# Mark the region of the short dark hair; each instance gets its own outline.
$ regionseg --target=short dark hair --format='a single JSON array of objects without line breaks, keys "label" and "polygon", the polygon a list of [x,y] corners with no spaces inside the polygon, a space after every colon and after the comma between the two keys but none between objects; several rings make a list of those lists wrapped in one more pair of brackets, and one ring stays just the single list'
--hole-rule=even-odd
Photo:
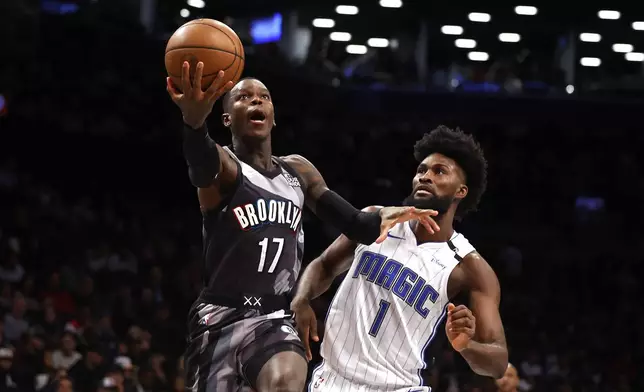
[{"label": "short dark hair", "polygon": [[[230,104],[232,87],[228,92],[225,93],[222,99],[222,103],[224,112],[228,110]],[[234,88],[237,84],[241,83],[246,80],[256,80],[261,82],[260,80],[254,77],[244,77],[239,80],[233,87]]]},{"label": "short dark hair", "polygon": [[414,156],[417,161],[421,162],[430,155],[434,153],[439,153],[453,159],[465,173],[468,190],[468,194],[460,203],[457,208],[456,217],[461,218],[471,211],[476,211],[481,198],[487,187],[487,163],[482,148],[472,135],[464,133],[460,128],[452,129],[441,124],[435,129],[424,135],[414,146]]}]

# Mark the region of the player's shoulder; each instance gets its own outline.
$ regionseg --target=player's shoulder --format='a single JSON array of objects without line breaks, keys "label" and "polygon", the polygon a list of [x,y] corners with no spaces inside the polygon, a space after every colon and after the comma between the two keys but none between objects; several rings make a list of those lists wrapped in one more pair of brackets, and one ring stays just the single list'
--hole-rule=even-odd
[{"label": "player's shoulder", "polygon": [[475,277],[482,277],[491,274],[495,275],[494,271],[486,259],[478,252],[475,250],[465,256],[460,263],[461,268],[468,273],[468,275]]},{"label": "player's shoulder", "polygon": [[301,155],[297,154],[289,154],[291,155],[282,156],[278,158],[280,159],[288,164],[297,166],[302,165],[313,166],[313,165],[308,159]]},{"label": "player's shoulder", "polygon": [[499,292],[500,290],[500,286],[498,278],[494,270],[481,254],[477,252],[472,252],[463,259],[460,265],[467,288],[471,290],[473,289],[477,289],[492,293]]}]

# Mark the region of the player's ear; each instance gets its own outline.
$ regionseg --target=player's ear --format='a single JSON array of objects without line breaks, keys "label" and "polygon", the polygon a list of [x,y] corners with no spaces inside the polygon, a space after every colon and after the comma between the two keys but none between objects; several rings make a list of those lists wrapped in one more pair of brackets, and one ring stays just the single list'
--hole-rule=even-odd
[{"label": "player's ear", "polygon": [[226,127],[230,127],[231,123],[232,123],[230,114],[228,113],[223,113],[221,118],[222,120],[223,125]]},{"label": "player's ear", "polygon": [[460,200],[464,199],[467,196],[468,192],[468,188],[466,185],[462,184],[459,188],[456,193],[456,198]]}]

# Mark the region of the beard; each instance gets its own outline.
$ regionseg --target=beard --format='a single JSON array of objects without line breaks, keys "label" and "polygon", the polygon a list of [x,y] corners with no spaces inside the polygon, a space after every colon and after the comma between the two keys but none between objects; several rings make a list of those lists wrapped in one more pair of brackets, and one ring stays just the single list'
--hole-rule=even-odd
[{"label": "beard", "polygon": [[437,211],[439,217],[448,211],[449,207],[451,206],[454,201],[454,198],[449,196],[441,196],[441,197],[433,195],[432,197],[428,198],[415,198],[413,191],[412,194],[405,198],[403,202],[403,206],[410,206],[415,207],[421,209],[429,209]]}]

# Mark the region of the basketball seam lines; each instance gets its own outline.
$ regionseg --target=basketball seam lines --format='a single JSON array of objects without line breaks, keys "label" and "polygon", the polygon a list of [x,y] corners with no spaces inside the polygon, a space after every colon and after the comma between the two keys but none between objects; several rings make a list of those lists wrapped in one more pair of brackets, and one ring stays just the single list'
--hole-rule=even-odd
[{"label": "basketball seam lines", "polygon": [[[233,38],[229,36],[227,32],[221,29],[220,28],[207,23],[200,22],[197,20],[192,22],[189,22],[185,25],[202,25],[210,27],[216,29],[229,39],[233,45],[235,49],[235,53],[227,52],[232,54],[233,54],[238,57],[242,58],[243,61],[245,59],[237,53],[237,47]],[[238,42],[239,42],[241,46],[241,50],[243,53],[243,45],[240,40],[238,36]],[[221,51],[228,52],[223,50]]]},{"label": "basketball seam lines", "polygon": [[[226,36],[231,42],[235,48],[235,55],[237,55],[237,48],[235,44],[235,40],[231,37],[229,36],[227,32],[217,27],[210,24],[197,21],[193,21],[195,22],[190,22],[186,24],[189,25],[202,25],[207,26],[213,28],[217,30]],[[241,45],[241,39],[240,41],[238,36],[238,41]],[[242,51],[243,49],[243,44],[242,46]]]},{"label": "basketball seam lines", "polygon": [[[244,58],[236,54],[229,51],[220,49],[203,46],[191,46],[185,47],[175,48],[167,51],[166,54],[173,51],[184,49],[207,49],[226,53],[231,54],[236,57],[244,61]],[[218,74],[219,70],[208,74],[202,75],[202,77],[207,77]],[[233,62],[221,70],[227,70],[235,64],[236,60],[233,60]],[[182,77],[179,75],[175,75],[168,72],[169,76],[174,77]],[[237,69],[234,73],[237,74]]]},{"label": "basketball seam lines", "polygon": [[166,51],[165,54],[169,53],[173,51],[184,49],[206,49],[218,51],[223,52],[234,55],[234,56],[239,58],[242,60],[246,60],[241,56],[234,52],[223,49],[216,48],[205,46],[181,46],[183,47],[179,47],[171,49]]},{"label": "basketball seam lines", "polygon": [[[202,25],[210,27],[219,31],[230,40],[233,45],[235,49],[234,53],[230,51],[222,49],[209,47],[205,46],[190,46],[170,49],[165,52],[166,56],[170,52],[175,50],[184,49],[206,49],[218,51],[226,53],[231,54],[241,59],[242,63],[245,62],[245,58],[237,53],[237,46],[234,39],[229,36],[227,32],[217,27],[207,23],[200,22],[198,20],[187,23],[187,25]],[[202,78],[211,76],[217,74],[219,71],[213,73],[202,75]],[[240,74],[240,68],[243,66],[240,64],[235,71],[235,75]],[[231,64],[222,70],[227,70],[235,64],[235,59]],[[243,45],[239,39],[237,40],[241,46],[241,51],[243,54]],[[176,78],[181,76],[178,75],[174,75],[168,72],[168,75]]]}]

